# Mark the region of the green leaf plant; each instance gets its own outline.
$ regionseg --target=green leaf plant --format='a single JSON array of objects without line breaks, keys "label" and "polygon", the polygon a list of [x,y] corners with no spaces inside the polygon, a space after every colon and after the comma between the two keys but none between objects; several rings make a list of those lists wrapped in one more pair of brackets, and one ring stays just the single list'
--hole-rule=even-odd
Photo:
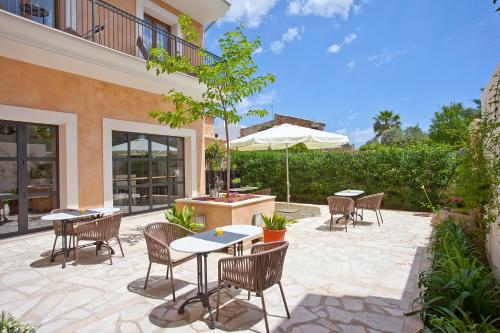
[{"label": "green leaf plant", "polygon": [[[166,50],[162,48],[154,48],[150,50],[150,57],[147,63],[147,69],[155,71],[157,76],[176,72],[189,73],[198,78],[199,84],[204,86],[205,90],[199,100],[176,89],[172,89],[163,97],[174,104],[175,110],[171,112],[162,110],[150,111],[150,116],[175,129],[207,117],[223,119],[227,138],[229,137],[228,124],[238,123],[244,116],[255,116],[264,117],[268,112],[264,109],[258,108],[247,110],[243,113],[237,108],[243,99],[260,92],[271,83],[275,82],[275,76],[271,74],[257,75],[257,68],[251,56],[260,46],[260,39],[250,41],[243,32],[244,27],[241,25],[233,31],[227,32],[218,40],[220,52],[220,60],[211,64],[205,64],[203,60],[200,64],[193,64],[188,56],[178,53],[172,55]],[[199,39],[190,18],[184,15],[180,17],[179,21],[183,35],[188,42],[196,44]],[[226,147],[227,179],[230,179],[231,160],[230,156],[229,141],[226,141]],[[204,59],[208,52],[201,48],[197,48],[197,57]],[[229,194],[230,182],[227,182],[227,191]]]}]

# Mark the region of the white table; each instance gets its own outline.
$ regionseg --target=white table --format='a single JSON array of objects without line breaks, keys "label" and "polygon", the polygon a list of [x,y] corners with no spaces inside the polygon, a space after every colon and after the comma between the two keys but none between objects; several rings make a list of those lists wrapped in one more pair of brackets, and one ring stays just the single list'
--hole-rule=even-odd
[{"label": "white table", "polygon": [[[345,190],[337,192],[334,194],[335,196],[348,197],[354,199],[359,196],[363,194],[365,192],[362,190]],[[358,215],[361,219],[362,220],[363,220],[363,216],[354,212],[351,217],[352,217],[353,221],[354,221],[354,214]],[[339,220],[343,217],[341,217],[336,220],[336,224],[338,224]]]},{"label": "white table", "polygon": [[183,314],[186,306],[193,303],[200,302],[207,308],[210,316],[210,328],[215,329],[215,323],[209,301],[210,296],[217,291],[217,287],[208,291],[207,270],[207,257],[209,253],[223,249],[229,246],[233,246],[235,256],[237,246],[239,255],[243,253],[243,241],[254,238],[262,233],[262,228],[250,225],[230,225],[221,228],[223,232],[220,236],[215,235],[215,230],[207,231],[175,240],[170,244],[170,248],[176,251],[196,254],[197,258],[197,278],[198,292],[196,296],[190,298],[181,305],[178,311],[179,314]]},{"label": "white table", "polygon": [[62,213],[58,213],[45,215],[41,217],[42,220],[51,221],[61,221],[62,231],[62,249],[51,256],[51,261],[53,262],[56,256],[60,254],[64,254],[62,268],[66,268],[66,259],[69,255],[71,249],[68,249],[67,242],[67,227],[68,223],[72,223],[83,218],[90,217],[100,217],[118,212],[121,209],[117,208],[105,208],[97,208],[85,209],[85,211],[81,212],[79,210],[68,212]]}]

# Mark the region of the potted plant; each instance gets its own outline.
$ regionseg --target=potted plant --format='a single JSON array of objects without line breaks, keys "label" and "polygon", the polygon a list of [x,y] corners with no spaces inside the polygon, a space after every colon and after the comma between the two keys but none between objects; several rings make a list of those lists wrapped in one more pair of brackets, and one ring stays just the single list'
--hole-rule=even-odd
[{"label": "potted plant", "polygon": [[287,226],[291,224],[298,222],[294,220],[287,220],[284,216],[280,215],[275,212],[271,217],[266,216],[262,217],[264,225],[263,228],[264,242],[266,243],[270,242],[281,241],[285,239],[285,234],[287,230]]},{"label": "potted plant", "polygon": [[165,211],[165,217],[168,222],[179,225],[185,228],[195,232],[199,230],[203,225],[196,223],[196,219],[194,207],[185,205],[181,210],[174,205],[173,207]]}]

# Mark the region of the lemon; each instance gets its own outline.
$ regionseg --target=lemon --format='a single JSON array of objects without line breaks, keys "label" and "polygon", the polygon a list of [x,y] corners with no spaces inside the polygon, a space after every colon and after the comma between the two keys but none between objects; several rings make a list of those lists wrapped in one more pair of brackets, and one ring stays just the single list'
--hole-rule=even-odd
[{"label": "lemon", "polygon": [[223,230],[220,228],[216,228],[215,230],[216,236],[221,236],[223,234]]},{"label": "lemon", "polygon": [[83,214],[83,212],[84,214],[86,210],[84,209],[80,209],[79,212]]}]

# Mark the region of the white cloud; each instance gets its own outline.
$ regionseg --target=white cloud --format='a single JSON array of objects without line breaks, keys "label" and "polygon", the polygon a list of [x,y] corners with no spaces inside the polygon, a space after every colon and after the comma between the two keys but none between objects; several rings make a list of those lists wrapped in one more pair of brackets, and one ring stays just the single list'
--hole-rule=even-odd
[{"label": "white cloud", "polygon": [[271,10],[274,7],[278,0],[230,0],[231,5],[229,10],[223,18],[222,21],[235,23],[242,22],[246,25],[251,28],[255,28],[259,26],[264,18]]},{"label": "white cloud", "polygon": [[351,43],[357,38],[357,35],[355,33],[351,33],[345,37],[342,43],[334,43],[327,48],[327,52],[330,53],[339,53],[342,48],[342,47]]},{"label": "white cloud", "polygon": [[350,61],[347,65],[347,67],[351,69],[354,68],[355,64],[355,61]]},{"label": "white cloud", "polygon": [[355,9],[355,5],[354,0],[291,0],[288,4],[287,10],[288,14],[293,15],[313,15],[328,18],[332,18],[338,16],[347,19],[351,11]]},{"label": "white cloud", "polygon": [[254,52],[254,54],[259,54],[263,52],[264,51],[262,47],[258,47]]},{"label": "white cloud", "polygon": [[390,61],[399,56],[406,54],[408,50],[406,49],[396,50],[382,49],[381,52],[375,55],[373,55],[368,59],[377,67],[379,67],[386,63],[390,62]]},{"label": "white cloud", "polygon": [[278,54],[282,51],[285,45],[285,44],[293,42],[294,40],[298,40],[302,39],[300,34],[305,31],[304,27],[299,28],[297,27],[290,27],[282,36],[280,40],[276,40],[271,42],[270,47],[271,51]]},{"label": "white cloud", "polygon": [[374,133],[372,128],[370,127],[366,127],[368,128],[357,128],[347,129],[345,128],[334,131],[337,133],[347,135],[349,139],[349,142],[357,147],[361,146],[374,137]]},{"label": "white cloud", "polygon": [[281,40],[278,40],[271,42],[270,47],[271,51],[275,53],[280,53],[282,50],[284,46],[284,44]]},{"label": "white cloud", "polygon": [[360,113],[359,112],[355,112],[351,114],[346,118],[350,121],[354,120],[354,119],[358,118],[358,117]]},{"label": "white cloud", "polygon": [[349,44],[354,41],[357,37],[358,36],[354,33],[352,33],[348,35],[344,38],[344,44]]},{"label": "white cloud", "polygon": [[292,42],[295,38],[299,37],[299,29],[296,27],[292,27],[294,28],[290,28],[283,34],[282,39],[285,42]]},{"label": "white cloud", "polygon": [[334,43],[335,44],[330,45],[327,50],[328,53],[337,53],[341,50],[342,46],[338,44]]},{"label": "white cloud", "polygon": [[273,90],[267,93],[262,93],[254,98],[245,98],[237,105],[237,109],[239,113],[244,113],[251,109],[265,107],[271,105],[277,96],[277,90]]}]

